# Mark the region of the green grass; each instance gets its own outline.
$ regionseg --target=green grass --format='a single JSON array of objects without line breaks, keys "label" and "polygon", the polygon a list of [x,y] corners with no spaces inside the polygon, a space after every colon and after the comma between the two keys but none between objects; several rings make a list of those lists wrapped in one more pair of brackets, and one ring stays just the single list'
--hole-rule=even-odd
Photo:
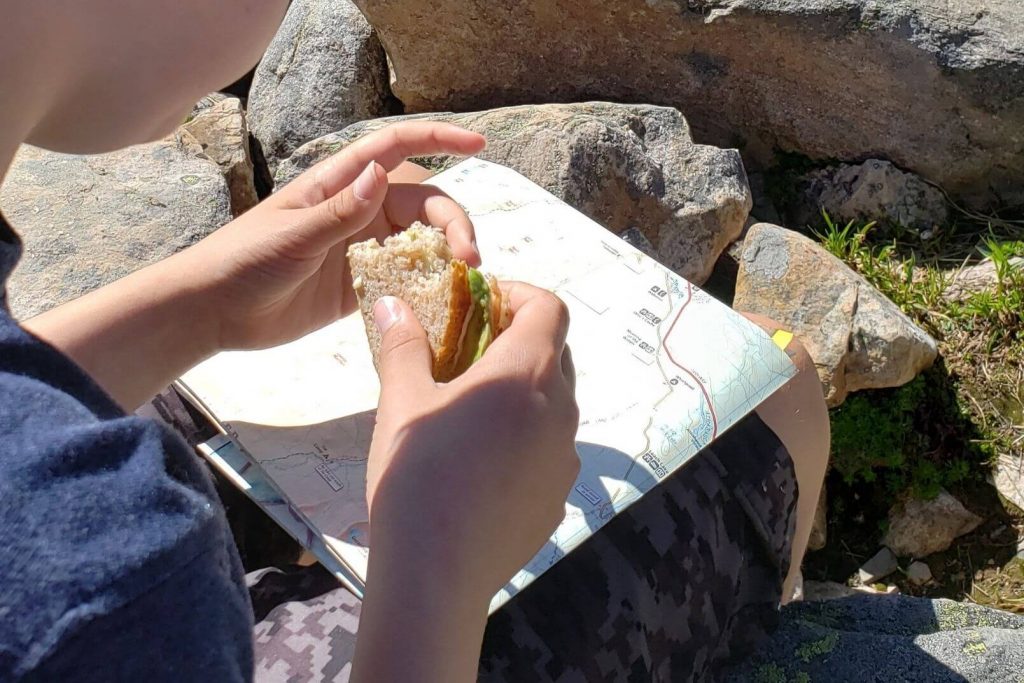
[{"label": "green grass", "polygon": [[[941,486],[949,487],[983,471],[982,465],[1002,453],[1024,454],[1019,431],[1024,406],[1024,269],[1013,265],[1014,258],[1024,255],[1024,242],[1011,236],[1024,233],[1011,223],[1000,233],[989,224],[985,233],[956,234],[951,230],[935,243],[907,244],[899,227],[852,221],[841,225],[823,212],[823,227],[812,231],[826,250],[850,266],[937,339],[943,363],[900,389],[853,394],[833,415],[833,462],[848,483],[876,481],[894,494],[907,490],[918,497],[931,498]],[[942,267],[952,262],[951,253],[963,263],[988,259],[997,273],[995,285],[956,300],[944,296],[957,271]],[[966,241],[973,240],[973,253],[963,256]]]},{"label": "green grass", "polygon": [[897,237],[882,245],[871,242],[872,233],[879,225],[874,222],[859,224],[853,220],[842,226],[833,220],[823,210],[824,229],[812,231],[827,250],[862,275],[866,280],[918,322],[923,324],[933,335],[935,331],[930,319],[942,307],[942,296],[952,277],[937,268],[919,267],[917,256],[913,254],[901,258]]}]

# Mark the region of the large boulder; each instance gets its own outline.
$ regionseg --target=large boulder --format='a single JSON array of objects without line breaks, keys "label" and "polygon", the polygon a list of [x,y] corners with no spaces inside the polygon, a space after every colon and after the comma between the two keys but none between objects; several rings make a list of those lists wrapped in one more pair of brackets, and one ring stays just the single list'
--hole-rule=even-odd
[{"label": "large boulder", "polygon": [[977,528],[984,520],[968,510],[953,496],[942,489],[935,498],[930,500],[908,499],[898,503],[889,511],[889,525],[882,542],[898,555],[919,558],[948,549],[956,538]]},{"label": "large boulder", "polygon": [[[359,123],[300,147],[279,169],[276,179],[278,187],[356,138],[396,121],[426,118],[450,122],[487,135],[488,147],[479,157],[510,166],[615,233],[637,227],[650,252],[689,280],[700,283],[708,277],[720,253],[741,231],[752,202],[743,167],[738,152],[693,143],[686,119],[675,109],[652,106],[582,103],[567,105],[522,106],[474,113],[404,116]],[[458,161],[447,157],[419,160],[438,170]]]},{"label": "large boulder", "polygon": [[250,129],[259,141],[271,170],[301,144],[361,120],[373,118],[389,113],[388,65],[385,53],[373,31],[359,10],[349,0],[294,0],[280,29],[256,70],[250,91],[248,105]]},{"label": "large boulder", "polygon": [[392,89],[410,112],[446,110],[465,111],[524,103],[600,99],[676,106],[686,113],[702,141],[723,146],[740,146],[748,161],[769,162],[775,149],[798,152],[816,159],[887,159],[979,204],[995,201],[1024,204],[1024,7],[1019,0],[657,0],[608,3],[601,0],[490,2],[483,0],[439,0],[428,5],[409,0],[355,0],[377,31],[395,67]]},{"label": "large boulder", "polygon": [[850,391],[899,386],[908,382],[933,363],[937,354],[937,342],[908,318],[898,307],[842,262],[805,236],[778,226],[760,223],[751,227],[743,243],[734,302],[735,309],[769,316],[786,326],[800,338],[815,363],[830,407],[840,405]]},{"label": "large boulder", "polygon": [[254,177],[254,167],[250,152],[249,135],[243,108],[240,99],[216,94],[205,98],[196,106],[190,119],[183,126],[200,144],[208,157],[220,166],[230,189],[232,212],[237,217],[259,202]]},{"label": "large boulder", "polygon": [[0,191],[0,206],[25,243],[25,255],[10,281],[8,288],[13,315],[22,319],[38,314],[181,250],[199,240],[231,219],[230,195],[220,167],[205,155],[200,144],[184,130],[164,140],[103,155],[89,156],[63,155],[25,146],[19,152]]}]

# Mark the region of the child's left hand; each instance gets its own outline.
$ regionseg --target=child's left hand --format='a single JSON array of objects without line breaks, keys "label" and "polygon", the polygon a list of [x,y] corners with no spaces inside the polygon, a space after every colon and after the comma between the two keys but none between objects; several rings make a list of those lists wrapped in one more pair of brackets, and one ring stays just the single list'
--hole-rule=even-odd
[{"label": "child's left hand", "polygon": [[484,149],[484,136],[447,124],[428,122],[399,123],[367,136],[314,167],[256,207],[179,256],[188,261],[191,275],[200,274],[204,308],[215,307],[208,319],[217,321],[220,349],[254,349],[287,342],[345,315],[357,307],[346,255],[349,244],[371,238],[382,239],[418,220],[444,228],[455,256],[479,265],[472,224],[460,206],[434,186],[414,184],[389,184],[387,174],[408,158],[442,153],[472,155]]},{"label": "child's left hand", "polygon": [[25,327],[72,358],[123,407],[131,411],[191,367],[221,350],[262,348],[290,341],[329,323],[357,308],[346,253],[350,242],[383,237],[418,220],[444,228],[455,255],[474,265],[479,264],[471,222],[461,208],[441,191],[425,184],[389,184],[386,173],[400,166],[407,157],[442,153],[472,155],[484,149],[484,137],[448,124],[407,121],[368,135],[321,163],[247,213],[190,248],[23,323]]}]

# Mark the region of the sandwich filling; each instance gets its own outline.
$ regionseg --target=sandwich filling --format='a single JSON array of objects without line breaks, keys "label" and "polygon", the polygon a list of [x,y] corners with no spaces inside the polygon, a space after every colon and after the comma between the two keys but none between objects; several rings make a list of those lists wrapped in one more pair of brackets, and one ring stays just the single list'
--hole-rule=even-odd
[{"label": "sandwich filling", "polygon": [[482,274],[474,268],[467,268],[467,280],[471,301],[463,335],[459,348],[459,355],[456,365],[456,373],[462,372],[480,358],[493,339],[491,315],[491,289],[489,284]]}]

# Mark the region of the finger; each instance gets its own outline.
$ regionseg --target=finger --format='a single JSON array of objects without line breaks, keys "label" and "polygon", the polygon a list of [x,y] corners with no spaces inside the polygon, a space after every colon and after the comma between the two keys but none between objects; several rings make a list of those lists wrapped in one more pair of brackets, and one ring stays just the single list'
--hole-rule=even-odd
[{"label": "finger", "polygon": [[336,194],[349,185],[360,171],[372,161],[376,161],[388,172],[396,168],[408,157],[442,154],[472,155],[481,151],[486,143],[485,138],[481,135],[447,123],[420,121],[409,121],[392,125],[361,138],[333,156],[317,164],[272,197],[283,208],[300,208],[313,206]]},{"label": "finger", "polygon": [[417,221],[443,229],[454,255],[475,267],[480,265],[480,256],[476,246],[474,229],[471,221],[461,206],[440,189],[431,185],[409,184],[391,185],[384,201],[384,210],[391,224],[401,228],[405,228]]},{"label": "finger", "polygon": [[404,396],[417,396],[423,391],[435,387],[432,375],[432,356],[426,333],[409,306],[398,298],[386,296],[375,303],[373,311],[375,324],[381,337],[378,355],[378,371],[381,383],[381,404],[400,399]]},{"label": "finger", "polygon": [[344,190],[318,205],[296,214],[302,217],[296,224],[292,248],[296,257],[301,258],[321,254],[369,225],[380,211],[387,193],[388,183],[386,172],[377,162],[370,162],[359,176]]},{"label": "finger", "polygon": [[504,282],[499,284],[503,295],[508,299],[511,315],[510,325],[495,340],[491,346],[496,355],[510,353],[534,364],[549,359],[556,363],[560,360],[567,336],[569,321],[568,309],[560,299],[549,291],[520,282]]}]

